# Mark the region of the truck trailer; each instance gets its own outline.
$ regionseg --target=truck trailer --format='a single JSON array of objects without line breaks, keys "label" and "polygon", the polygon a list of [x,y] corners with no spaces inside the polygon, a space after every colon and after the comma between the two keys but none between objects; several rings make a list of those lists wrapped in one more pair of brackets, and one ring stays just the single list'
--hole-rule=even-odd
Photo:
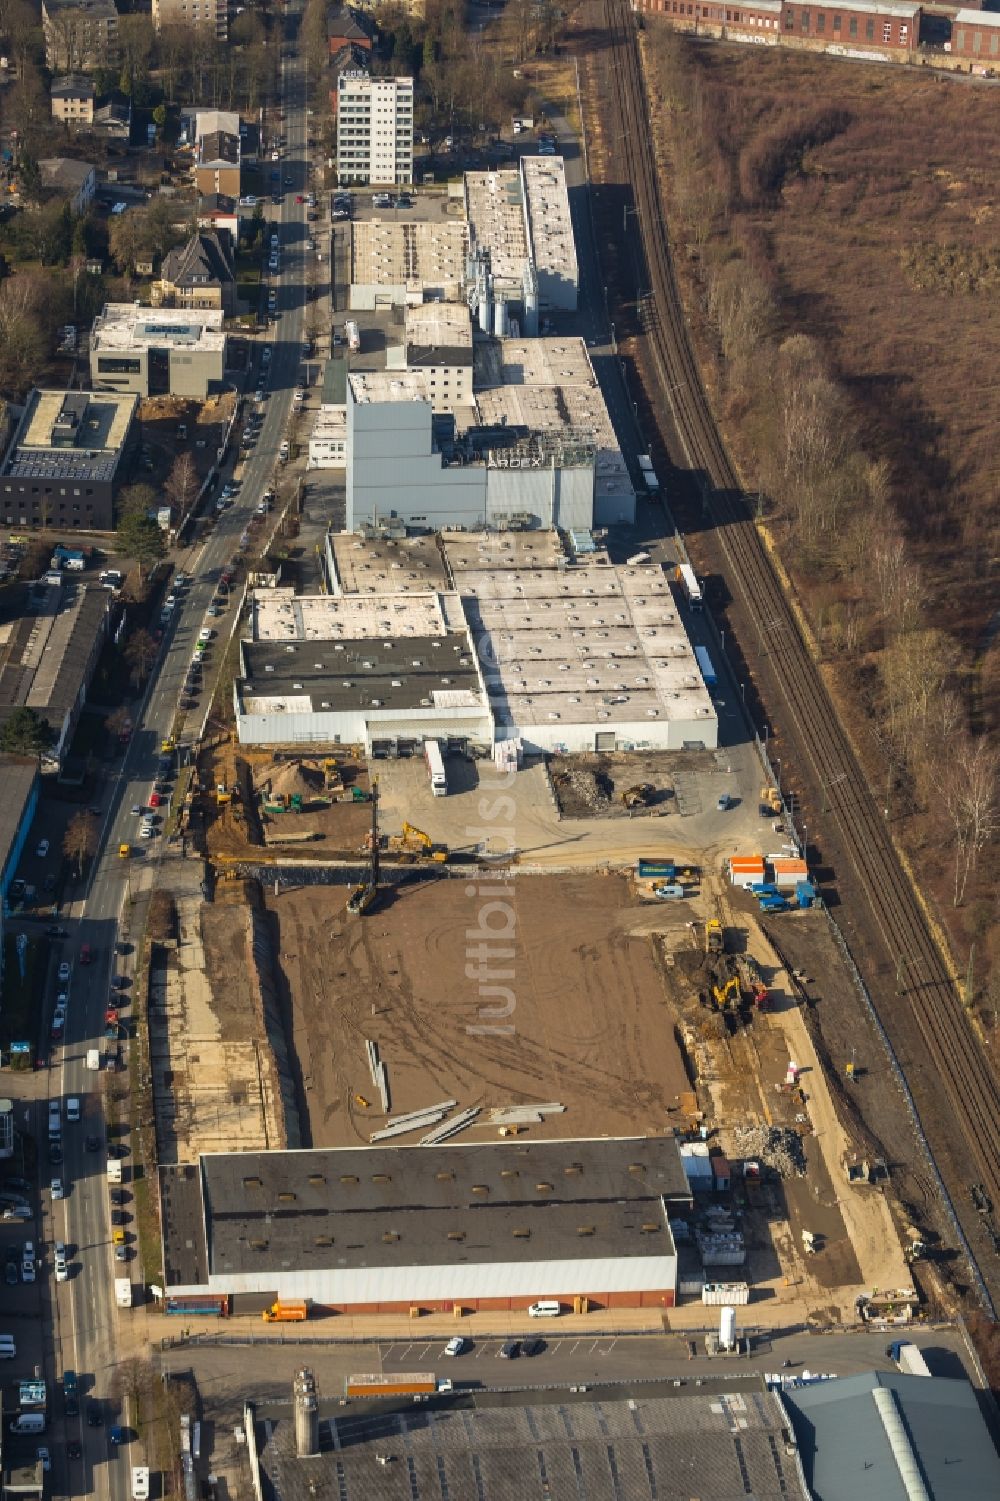
[{"label": "truck trailer", "polygon": [[305,1321],[308,1317],[308,1303],[304,1300],[291,1300],[285,1301],[277,1300],[262,1312],[262,1319],[266,1322],[294,1322]]},{"label": "truck trailer", "polygon": [[690,608],[694,611],[701,610],[703,602],[702,591],[692,567],[687,564],[681,564],[676,567],[675,580],[681,587]]},{"label": "truck trailer", "polygon": [[915,1376],[930,1376],[930,1372],[920,1349],[910,1341],[895,1341],[888,1346],[887,1354],[895,1363],[900,1371]]},{"label": "truck trailer", "polygon": [[647,493],[651,496],[657,496],[660,491],[660,484],[649,455],[641,453],[638,457],[638,463]]},{"label": "truck trailer", "polygon": [[350,1397],[375,1397],[405,1395],[427,1395],[437,1392],[437,1382],[434,1373],[385,1373],[354,1374],[348,1377],[345,1384],[345,1396]]},{"label": "truck trailer", "polygon": [[707,688],[712,689],[716,688],[718,684],[718,679],[709,651],[705,646],[697,645],[694,649],[697,663]]}]

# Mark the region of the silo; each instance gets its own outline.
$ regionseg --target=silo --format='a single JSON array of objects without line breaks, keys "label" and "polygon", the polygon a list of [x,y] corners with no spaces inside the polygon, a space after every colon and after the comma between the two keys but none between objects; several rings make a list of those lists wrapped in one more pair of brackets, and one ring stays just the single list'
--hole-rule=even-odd
[{"label": "silo", "polygon": [[319,1428],[317,1396],[314,1377],[308,1369],[302,1369],[295,1376],[293,1387],[294,1419],[297,1456],[301,1458],[319,1455]]},{"label": "silo", "polygon": [[734,1350],[736,1345],[736,1312],[733,1306],[725,1306],[721,1309],[720,1316],[719,1345],[721,1350]]}]

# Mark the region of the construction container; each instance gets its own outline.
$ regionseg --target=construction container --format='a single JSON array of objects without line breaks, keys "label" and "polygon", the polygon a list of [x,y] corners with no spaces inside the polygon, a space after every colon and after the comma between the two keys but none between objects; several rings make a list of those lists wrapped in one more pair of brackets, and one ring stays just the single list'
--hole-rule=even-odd
[{"label": "construction container", "polygon": [[710,1156],[710,1161],[714,1182],[714,1187],[717,1192],[727,1192],[731,1184],[731,1169],[728,1159],[720,1154]]},{"label": "construction container", "polygon": [[431,1394],[437,1391],[437,1382],[434,1374],[424,1372],[420,1373],[378,1373],[349,1375],[346,1381],[344,1394],[348,1397],[369,1397],[403,1395]]},{"label": "construction container", "polygon": [[678,1294],[682,1296],[698,1297],[702,1296],[705,1285],[703,1276],[690,1275],[686,1276],[681,1274],[678,1278],[677,1286]]},{"label": "construction container", "polygon": [[713,1185],[713,1178],[708,1146],[703,1143],[683,1143],[679,1149],[682,1164],[689,1184],[694,1192],[710,1192]]},{"label": "construction container", "polygon": [[264,1322],[294,1322],[305,1321],[308,1317],[308,1303],[304,1300],[289,1300],[284,1302],[279,1300],[275,1302],[263,1311],[262,1318]]},{"label": "construction container", "polygon": [[795,891],[796,899],[800,909],[807,910],[813,905],[817,894],[810,881],[801,881],[796,884]]},{"label": "construction container", "polygon": [[208,1316],[228,1317],[230,1312],[230,1298],[228,1294],[213,1295],[209,1294],[194,1294],[178,1296],[167,1296],[164,1300],[164,1313],[169,1315]]},{"label": "construction container", "polygon": [[707,1306],[741,1306],[749,1303],[749,1285],[745,1282],[727,1282],[723,1283],[704,1283],[701,1294],[702,1303]]},{"label": "construction container", "polygon": [[673,879],[677,869],[676,862],[670,859],[658,860],[640,858],[638,862],[638,878],[642,880],[656,879],[669,881]]},{"label": "construction container", "polygon": [[762,856],[754,855],[752,856],[732,856],[729,861],[729,877],[731,884],[745,889],[756,883],[763,883],[765,876],[765,864]]},{"label": "construction container", "polygon": [[793,858],[775,859],[772,863],[773,877],[775,884],[781,888],[795,888],[797,884],[808,880],[808,869],[805,860]]}]

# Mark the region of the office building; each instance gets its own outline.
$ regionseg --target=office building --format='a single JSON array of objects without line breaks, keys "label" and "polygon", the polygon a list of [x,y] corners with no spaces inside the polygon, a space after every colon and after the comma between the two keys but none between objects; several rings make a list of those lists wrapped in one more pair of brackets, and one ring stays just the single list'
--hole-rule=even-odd
[{"label": "office building", "polygon": [[107,304],[94,323],[90,343],[91,382],[94,388],[133,392],[140,396],[169,395],[205,400],[212,388],[222,386],[226,365],[227,343],[221,308],[197,312],[187,308],[161,308],[154,310],[132,304]]},{"label": "office building", "polygon": [[33,527],[111,531],[115,525],[114,500],[128,468],[128,460],[135,441],[137,396],[129,394],[67,392],[35,389],[31,392],[0,471],[0,515],[4,524],[21,530]]}]

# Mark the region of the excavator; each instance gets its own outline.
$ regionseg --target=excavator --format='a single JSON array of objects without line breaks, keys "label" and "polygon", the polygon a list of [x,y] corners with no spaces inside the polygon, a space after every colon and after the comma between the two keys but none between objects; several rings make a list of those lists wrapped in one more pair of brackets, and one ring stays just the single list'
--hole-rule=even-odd
[{"label": "excavator", "polygon": [[404,855],[414,855],[440,863],[446,862],[449,854],[447,847],[434,844],[429,835],[404,820],[401,836],[391,836],[387,843],[390,851]]},{"label": "excavator", "polygon": [[347,912],[354,916],[364,916],[372,911],[377,901],[378,895],[379,865],[379,840],[377,816],[378,802],[378,779],[374,778],[371,786],[372,823],[368,856],[368,870],[365,877],[352,891],[347,904]]}]

